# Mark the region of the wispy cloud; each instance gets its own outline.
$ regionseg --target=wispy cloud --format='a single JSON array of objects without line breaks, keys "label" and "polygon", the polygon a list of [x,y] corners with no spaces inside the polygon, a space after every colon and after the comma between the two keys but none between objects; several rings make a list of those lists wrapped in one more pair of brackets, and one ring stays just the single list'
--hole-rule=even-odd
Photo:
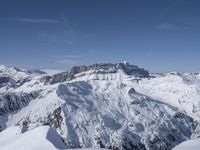
[{"label": "wispy cloud", "polygon": [[78,63],[79,62],[74,60],[68,59],[64,59],[62,60],[58,60],[54,63],[60,64],[73,65]]},{"label": "wispy cloud", "polygon": [[171,23],[162,23],[158,25],[155,27],[161,30],[184,30],[188,29],[188,27],[183,25],[179,25]]},{"label": "wispy cloud", "polygon": [[70,23],[70,22],[66,16],[61,12],[60,11],[60,15],[63,25],[64,23],[64,27],[65,29],[64,34],[66,41],[67,44],[76,44],[78,39],[77,33],[76,32]]},{"label": "wispy cloud", "polygon": [[59,20],[51,19],[41,19],[27,18],[10,18],[6,20],[13,22],[29,23],[44,23],[57,24],[61,22]]},{"label": "wispy cloud", "polygon": [[173,2],[163,10],[160,14],[160,16],[163,16],[169,13],[173,10],[179,5],[180,5],[180,3],[184,0],[173,0],[175,1],[171,1]]},{"label": "wispy cloud", "polygon": [[77,58],[75,59],[79,58],[83,57],[79,55],[74,55],[70,54],[68,55],[53,55],[49,56],[52,58],[61,59],[72,59],[72,58],[74,59]]},{"label": "wispy cloud", "polygon": [[79,55],[56,55],[54,56],[49,56],[54,59],[55,59],[55,63],[58,64],[73,65],[80,63],[80,59],[83,57]]},{"label": "wispy cloud", "polygon": [[47,30],[43,28],[43,30],[40,30],[37,34],[39,40],[48,44],[55,44],[59,45],[62,44],[67,46],[68,45],[73,45],[77,43],[79,36],[75,31],[67,18],[67,17],[61,14],[60,15],[60,20],[57,28],[59,28],[59,30]]}]

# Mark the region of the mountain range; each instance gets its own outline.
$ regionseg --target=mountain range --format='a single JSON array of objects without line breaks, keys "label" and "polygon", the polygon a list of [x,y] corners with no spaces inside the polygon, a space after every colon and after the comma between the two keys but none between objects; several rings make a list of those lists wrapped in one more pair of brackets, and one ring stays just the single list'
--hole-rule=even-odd
[{"label": "mountain range", "polygon": [[146,70],[135,65],[124,62],[122,63],[103,63],[88,65],[75,66],[65,71],[37,70],[30,70],[22,69],[0,65],[0,149],[5,149],[9,150],[14,149],[66,149],[89,148],[100,148],[118,150],[169,150],[181,143],[188,140],[197,140],[200,136],[200,73],[182,73],[172,72],[165,74],[151,74]]}]

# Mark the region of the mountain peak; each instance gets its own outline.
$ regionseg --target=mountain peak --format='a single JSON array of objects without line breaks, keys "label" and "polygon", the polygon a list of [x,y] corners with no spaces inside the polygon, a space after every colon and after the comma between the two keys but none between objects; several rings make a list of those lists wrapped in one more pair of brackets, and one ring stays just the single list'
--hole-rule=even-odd
[{"label": "mountain peak", "polygon": [[73,73],[74,74],[75,74],[91,70],[104,71],[109,72],[107,73],[112,72],[116,72],[120,69],[121,70],[128,75],[135,75],[141,77],[149,77],[149,72],[145,70],[142,68],[140,68],[136,65],[131,65],[131,64],[127,62],[122,62],[124,63],[98,63],[86,66],[86,65],[77,66],[73,66],[69,71]]},{"label": "mountain peak", "polygon": [[0,70],[5,69],[7,67],[4,65],[0,65]]},{"label": "mountain peak", "polygon": [[46,76],[41,79],[42,81],[46,82],[50,82],[50,84],[58,83],[61,82],[65,82],[63,81],[74,79],[76,74],[89,71],[94,71],[94,73],[103,74],[116,73],[120,70],[122,70],[125,74],[138,77],[143,78],[149,77],[149,72],[143,69],[144,68],[139,68],[138,66],[129,64],[130,63],[95,63],[97,64],[87,65],[83,65],[75,66],[71,67],[68,71],[56,74],[55,74],[52,76]]}]

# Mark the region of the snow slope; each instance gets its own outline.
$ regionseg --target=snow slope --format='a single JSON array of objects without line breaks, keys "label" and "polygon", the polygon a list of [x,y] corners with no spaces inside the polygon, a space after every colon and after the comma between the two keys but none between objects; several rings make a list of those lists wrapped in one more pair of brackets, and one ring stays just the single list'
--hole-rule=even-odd
[{"label": "snow slope", "polygon": [[189,74],[180,74],[170,73],[165,75],[154,78],[141,80],[139,83],[134,84],[134,88],[139,92],[148,96],[154,99],[156,99],[174,106],[184,111],[189,115],[193,117],[196,120],[200,118],[200,80],[199,75]]},{"label": "snow slope", "polygon": [[172,149],[175,150],[199,150],[200,148],[200,138],[198,138],[193,140],[189,140],[187,141],[182,143],[174,148]]},{"label": "snow slope", "polygon": [[26,132],[24,134],[19,127],[15,126],[16,127],[11,127],[6,129],[0,133],[0,149],[5,150],[37,150],[41,149],[48,150],[65,149],[66,147],[61,139],[61,137],[57,134],[55,130],[47,126],[42,126]]}]

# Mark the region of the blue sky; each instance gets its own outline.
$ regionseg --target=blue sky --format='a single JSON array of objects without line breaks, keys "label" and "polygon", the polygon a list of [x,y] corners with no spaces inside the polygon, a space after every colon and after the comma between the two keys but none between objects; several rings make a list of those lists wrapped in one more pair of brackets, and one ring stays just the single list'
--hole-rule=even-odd
[{"label": "blue sky", "polygon": [[153,72],[163,72],[174,71],[185,72],[200,71],[200,1],[196,0],[16,0],[0,0],[0,64],[12,65],[20,67],[31,68],[37,68],[64,69],[73,65],[84,64],[89,64],[101,62],[118,62],[127,61],[145,68]]}]

